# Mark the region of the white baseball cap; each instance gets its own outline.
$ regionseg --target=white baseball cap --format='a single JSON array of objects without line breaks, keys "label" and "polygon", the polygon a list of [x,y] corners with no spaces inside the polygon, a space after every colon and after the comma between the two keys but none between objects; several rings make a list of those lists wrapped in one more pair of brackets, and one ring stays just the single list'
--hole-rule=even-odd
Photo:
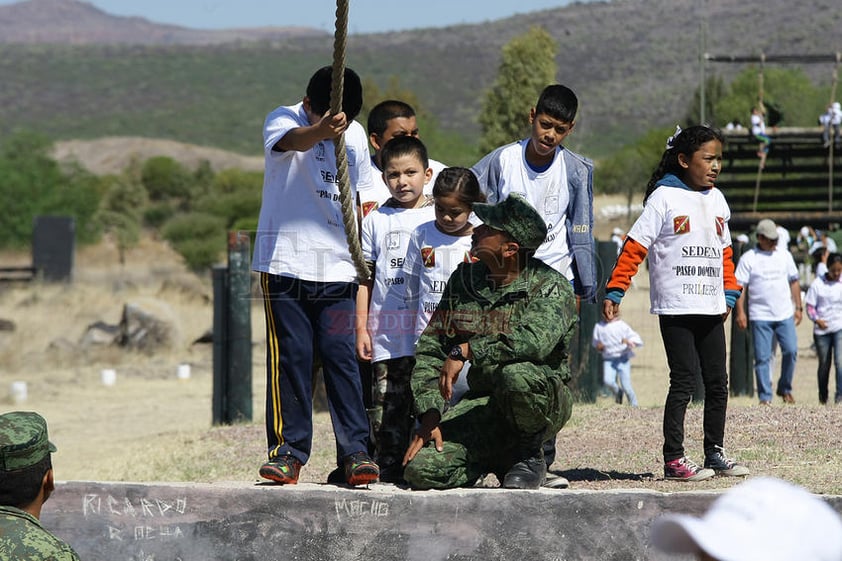
[{"label": "white baseball cap", "polygon": [[679,514],[668,514],[656,520],[652,525],[650,537],[654,546],[667,553],[697,553],[701,550],[720,561],[842,561],[842,518],[826,502],[802,488],[779,479],[759,477],[737,485],[717,498],[702,517]]}]

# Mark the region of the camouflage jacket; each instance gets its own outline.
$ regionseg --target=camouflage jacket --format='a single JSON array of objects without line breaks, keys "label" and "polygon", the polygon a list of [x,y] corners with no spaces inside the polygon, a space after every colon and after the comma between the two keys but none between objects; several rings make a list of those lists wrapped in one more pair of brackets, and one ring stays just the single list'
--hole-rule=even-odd
[{"label": "camouflage jacket", "polygon": [[417,415],[433,409],[443,412],[445,403],[439,392],[438,383],[440,371],[449,351],[454,345],[469,342],[472,355],[468,384],[471,390],[482,392],[487,389],[482,387],[496,369],[512,363],[525,362],[544,367],[550,375],[556,374],[565,382],[569,381],[568,348],[577,319],[575,297],[569,280],[539,260],[531,257],[518,279],[506,286],[493,289],[486,279],[488,268],[481,262],[460,264],[448,281],[437,309],[419,340],[416,349],[416,364],[412,377],[412,389]]},{"label": "camouflage jacket", "polygon": [[8,506],[0,506],[0,558],[4,561],[79,561],[80,559],[71,546],[54,536],[43,527],[37,518],[28,513],[16,508]]}]

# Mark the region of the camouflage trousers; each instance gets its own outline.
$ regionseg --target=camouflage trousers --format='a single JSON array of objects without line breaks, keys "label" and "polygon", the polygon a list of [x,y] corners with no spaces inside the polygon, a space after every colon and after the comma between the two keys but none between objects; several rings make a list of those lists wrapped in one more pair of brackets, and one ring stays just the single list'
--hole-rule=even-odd
[{"label": "camouflage trousers", "polygon": [[530,363],[513,363],[490,372],[472,368],[468,376],[470,389],[460,401],[444,413],[440,425],[443,437],[443,452],[438,452],[430,441],[405,468],[404,478],[415,489],[439,489],[471,486],[485,473],[495,473],[500,480],[518,459],[525,439],[534,439],[536,433],[542,433],[544,437],[554,436],[570,418],[572,410],[572,394],[562,379],[561,373]]},{"label": "camouflage trousers", "polygon": [[408,446],[414,424],[412,412],[412,397],[410,381],[416,358],[409,356],[372,363],[372,407],[368,410],[371,427],[371,439],[374,446],[374,459],[383,472],[397,471],[396,476],[400,475],[402,461]]}]

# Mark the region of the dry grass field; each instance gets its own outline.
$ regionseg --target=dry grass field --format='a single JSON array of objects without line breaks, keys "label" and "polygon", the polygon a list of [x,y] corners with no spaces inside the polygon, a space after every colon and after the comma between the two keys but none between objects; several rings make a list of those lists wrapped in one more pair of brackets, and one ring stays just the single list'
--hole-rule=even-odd
[{"label": "dry grass field", "polygon": [[[107,242],[77,251],[73,282],[66,284],[10,283],[0,285],[0,318],[15,322],[14,331],[0,331],[0,411],[23,409],[40,411],[50,423],[51,438],[60,451],[53,456],[57,477],[63,480],[147,481],[257,481],[257,469],[264,456],[263,401],[265,386],[263,370],[265,337],[262,310],[258,302],[252,306],[253,354],[253,423],[225,427],[212,427],[212,345],[192,343],[212,326],[211,280],[186,272],[178,256],[159,241],[147,238],[128,254],[127,264],[120,266],[115,246]],[[621,310],[625,318],[646,341],[633,362],[632,378],[641,406],[637,410],[601,397],[596,404],[576,404],[571,422],[559,434],[556,468],[569,478],[575,489],[645,488],[666,491],[688,490],[688,484],[663,481],[660,461],[661,409],[667,387],[666,364],[655,317],[648,314],[648,278],[640,273]],[[743,460],[755,473],[793,480],[819,493],[842,494],[840,432],[842,407],[818,405],[815,377],[816,361],[811,351],[811,326],[808,320],[798,328],[799,357],[794,394],[799,404],[785,407],[778,399],[771,407],[760,407],[752,397],[731,398],[725,443],[729,453]],[[94,322],[117,323],[125,303],[147,303],[167,312],[177,328],[177,340],[171,349],[150,355],[110,347],[82,349],[78,344],[87,327]],[[317,415],[313,458],[301,473],[304,481],[322,483],[333,465],[334,444],[327,413]],[[687,420],[687,449],[691,457],[701,460],[701,407],[691,405]],[[13,403],[8,392],[13,381],[26,381],[29,395],[24,403]],[[733,480],[718,478],[691,487],[713,490],[734,484]],[[5,265],[28,263],[29,255],[4,253],[0,260]],[[115,369],[117,382],[109,387],[101,382],[102,369]],[[176,377],[179,363],[192,366],[189,380]],[[596,235],[606,240],[613,223],[604,223]]]}]

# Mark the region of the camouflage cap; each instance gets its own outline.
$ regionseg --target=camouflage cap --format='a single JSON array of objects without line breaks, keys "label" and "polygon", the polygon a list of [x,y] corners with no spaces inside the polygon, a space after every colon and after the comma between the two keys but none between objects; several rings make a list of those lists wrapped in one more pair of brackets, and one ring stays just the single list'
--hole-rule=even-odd
[{"label": "camouflage cap", "polygon": [[16,411],[0,415],[0,471],[13,471],[29,467],[44,459],[51,452],[55,452],[56,448],[48,439],[47,425],[45,419],[37,413],[31,412]]},{"label": "camouflage cap", "polygon": [[489,227],[508,233],[514,241],[524,248],[531,249],[537,249],[544,240],[547,234],[547,225],[535,208],[520,194],[512,193],[507,198],[495,205],[483,203],[473,203],[473,212]]}]

